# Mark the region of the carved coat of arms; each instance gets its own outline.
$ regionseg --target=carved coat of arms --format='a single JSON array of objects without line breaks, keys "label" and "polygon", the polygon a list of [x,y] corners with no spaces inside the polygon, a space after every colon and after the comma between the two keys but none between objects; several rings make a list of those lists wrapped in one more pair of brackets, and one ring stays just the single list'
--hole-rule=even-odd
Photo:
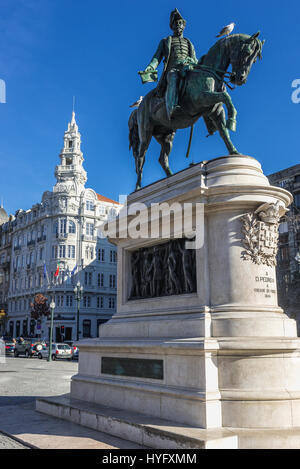
[{"label": "carved coat of arms", "polygon": [[244,236],[242,240],[245,250],[243,253],[244,260],[250,260],[259,265],[263,264],[271,267],[276,266],[277,262],[276,258],[278,250],[279,231],[278,233],[280,218],[288,211],[277,202],[276,204],[263,204],[254,212],[247,213],[242,219],[243,225],[242,232]]}]

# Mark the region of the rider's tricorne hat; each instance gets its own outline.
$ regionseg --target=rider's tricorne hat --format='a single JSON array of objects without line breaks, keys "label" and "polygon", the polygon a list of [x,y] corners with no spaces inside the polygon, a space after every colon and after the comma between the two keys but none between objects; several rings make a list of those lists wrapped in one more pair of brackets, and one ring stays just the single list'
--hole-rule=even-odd
[{"label": "rider's tricorne hat", "polygon": [[185,26],[186,24],[186,20],[182,17],[177,8],[171,12],[170,17],[170,26],[171,30],[174,22],[175,21],[179,19],[182,19],[184,23]]}]

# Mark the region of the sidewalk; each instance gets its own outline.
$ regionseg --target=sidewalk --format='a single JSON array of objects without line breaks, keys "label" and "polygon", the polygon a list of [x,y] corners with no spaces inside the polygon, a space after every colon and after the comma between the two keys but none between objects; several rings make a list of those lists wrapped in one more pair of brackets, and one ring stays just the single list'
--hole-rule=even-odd
[{"label": "sidewalk", "polygon": [[0,433],[0,450],[7,449],[29,449],[29,447],[19,442],[5,434],[1,432]]},{"label": "sidewalk", "polygon": [[[35,412],[35,402],[31,402],[16,406],[11,405],[0,406],[0,449],[24,449],[21,442],[39,449],[141,449],[142,447],[136,444],[68,422]],[[1,431],[17,439],[17,441],[11,439],[6,435],[1,434]]]}]

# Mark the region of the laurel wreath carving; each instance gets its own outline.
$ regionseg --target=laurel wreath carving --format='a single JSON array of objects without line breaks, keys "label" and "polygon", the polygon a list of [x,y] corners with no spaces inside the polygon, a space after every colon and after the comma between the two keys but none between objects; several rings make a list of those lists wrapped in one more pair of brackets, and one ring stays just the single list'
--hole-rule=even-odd
[{"label": "laurel wreath carving", "polygon": [[266,253],[259,248],[259,220],[254,213],[247,213],[242,219],[243,225],[242,232],[244,235],[244,239],[242,240],[245,250],[242,254],[245,260],[250,260],[258,265],[266,265],[272,267],[277,265],[276,255]]}]

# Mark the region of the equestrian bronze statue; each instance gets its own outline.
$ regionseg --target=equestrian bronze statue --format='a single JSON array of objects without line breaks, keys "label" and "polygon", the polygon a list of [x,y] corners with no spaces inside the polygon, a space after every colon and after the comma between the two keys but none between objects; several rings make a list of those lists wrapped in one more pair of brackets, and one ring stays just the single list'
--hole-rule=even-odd
[{"label": "equestrian bronze statue", "polygon": [[[186,22],[176,9],[170,16],[170,26],[174,34],[162,40],[148,67],[143,71],[139,73],[144,83],[157,80],[157,67],[164,58],[164,69],[157,87],[148,93],[141,102],[138,108],[131,113],[129,120],[129,139],[135,160],[137,177],[136,190],[141,188],[142,175],[146,152],[153,136],[161,146],[159,161],[167,176],[171,176],[172,172],[169,166],[169,156],[172,149],[173,140],[178,129],[193,127],[198,118],[203,117],[210,136],[218,130],[231,156],[240,154],[231,141],[229,130],[236,131],[236,118],[237,112],[226,89],[226,85],[231,88],[229,83],[240,86],[246,83],[250,71],[257,58],[261,59],[263,42],[258,39],[260,32],[251,36],[243,34],[235,34],[221,39],[209,50],[207,54],[197,61],[194,47],[190,40],[183,38],[183,32]],[[227,108],[228,115],[226,120],[225,111],[223,105]],[[227,71],[231,64],[232,72]]]}]

